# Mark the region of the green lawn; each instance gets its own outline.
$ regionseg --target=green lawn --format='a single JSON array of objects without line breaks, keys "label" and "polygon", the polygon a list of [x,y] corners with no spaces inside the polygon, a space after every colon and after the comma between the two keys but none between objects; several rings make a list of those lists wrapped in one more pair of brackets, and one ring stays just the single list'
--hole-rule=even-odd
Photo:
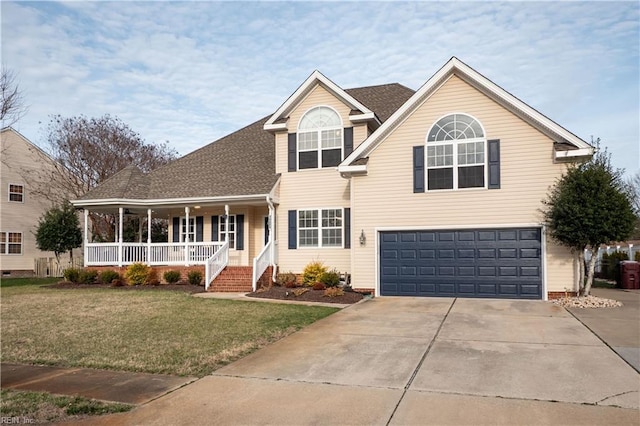
[{"label": "green lawn", "polygon": [[80,417],[122,412],[130,410],[133,406],[125,404],[102,402],[81,397],[61,396],[52,395],[47,393],[9,390],[1,390],[0,415],[5,419],[4,423],[26,424],[31,423],[44,423],[73,420]]},{"label": "green lawn", "polygon": [[42,288],[38,285],[8,285],[4,280],[0,293],[2,300],[0,312],[2,320],[0,324],[2,362],[9,362],[108,369],[195,376],[201,377],[228,363],[337,311],[333,308],[196,298],[180,292],[120,291],[112,289],[62,290]]}]

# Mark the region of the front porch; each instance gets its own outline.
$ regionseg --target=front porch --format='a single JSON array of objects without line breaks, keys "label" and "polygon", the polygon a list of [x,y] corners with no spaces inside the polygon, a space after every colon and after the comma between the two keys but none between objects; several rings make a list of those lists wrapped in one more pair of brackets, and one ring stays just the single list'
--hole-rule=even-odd
[{"label": "front porch", "polygon": [[[266,271],[273,271],[275,267],[276,244],[270,231],[274,222],[275,207],[263,204],[241,205],[216,204],[178,207],[174,206],[156,206],[144,209],[134,205],[106,206],[84,206],[85,224],[84,267],[114,267],[121,271],[129,265],[136,263],[144,263],[159,271],[173,269],[182,271],[199,266],[203,269],[206,289],[212,288],[216,291],[254,291]],[[111,214],[115,221],[111,228],[114,242],[90,242],[89,219],[92,213]],[[225,269],[227,276],[242,276],[246,282],[231,286],[221,284],[213,285],[214,281]],[[165,231],[163,241],[152,239],[152,220],[163,219]],[[127,223],[131,232],[131,218],[136,224],[137,231],[125,241],[124,223]]]}]

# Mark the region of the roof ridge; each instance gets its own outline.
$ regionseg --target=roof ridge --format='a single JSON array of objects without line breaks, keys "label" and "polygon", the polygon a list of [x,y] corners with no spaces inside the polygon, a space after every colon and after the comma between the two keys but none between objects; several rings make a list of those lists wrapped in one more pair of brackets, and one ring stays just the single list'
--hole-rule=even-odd
[{"label": "roof ridge", "polygon": [[355,87],[344,89],[345,91],[362,89],[366,89],[379,88],[384,86],[388,87],[389,86],[398,86],[415,92],[415,90],[408,87],[398,82],[391,82],[393,83],[388,83],[372,85]]}]

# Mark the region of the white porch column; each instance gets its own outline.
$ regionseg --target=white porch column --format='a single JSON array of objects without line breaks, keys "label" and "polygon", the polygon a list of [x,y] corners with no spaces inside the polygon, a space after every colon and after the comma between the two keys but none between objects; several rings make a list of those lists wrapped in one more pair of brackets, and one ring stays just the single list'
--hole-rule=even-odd
[{"label": "white porch column", "polygon": [[230,208],[229,210],[229,205],[225,205],[225,228],[224,226],[225,232],[225,242],[228,241],[229,229],[229,214]]},{"label": "white porch column", "polygon": [[147,210],[147,229],[148,233],[147,244],[147,264],[150,265],[151,263],[151,244],[152,242],[151,233],[152,211],[149,207]]},{"label": "white porch column", "polygon": [[189,232],[190,224],[189,215],[190,211],[189,207],[185,207],[185,227],[186,225],[185,234],[185,266],[189,266]]},{"label": "white porch column", "polygon": [[119,219],[118,246],[118,266],[121,267],[123,266],[123,215],[124,211],[123,207],[119,207]]},{"label": "white porch column", "polygon": [[86,268],[87,265],[88,257],[88,244],[89,240],[88,235],[88,224],[89,212],[87,208],[85,208],[84,211],[84,247],[83,264]]}]

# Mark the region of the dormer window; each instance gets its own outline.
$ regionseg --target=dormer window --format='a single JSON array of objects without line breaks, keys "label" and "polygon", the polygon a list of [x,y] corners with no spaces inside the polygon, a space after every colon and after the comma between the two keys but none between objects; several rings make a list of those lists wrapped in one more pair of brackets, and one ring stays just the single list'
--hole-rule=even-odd
[{"label": "dormer window", "polygon": [[338,113],[329,107],[320,106],[307,111],[298,124],[297,141],[298,169],[308,169],[330,167],[336,167],[342,160],[343,138],[343,132],[342,121]]},{"label": "dormer window", "polygon": [[427,175],[427,190],[433,190],[475,188],[485,188],[485,181],[486,141],[483,129],[479,122],[472,117],[464,114],[451,114],[440,119],[432,127],[428,134],[426,145]]}]

